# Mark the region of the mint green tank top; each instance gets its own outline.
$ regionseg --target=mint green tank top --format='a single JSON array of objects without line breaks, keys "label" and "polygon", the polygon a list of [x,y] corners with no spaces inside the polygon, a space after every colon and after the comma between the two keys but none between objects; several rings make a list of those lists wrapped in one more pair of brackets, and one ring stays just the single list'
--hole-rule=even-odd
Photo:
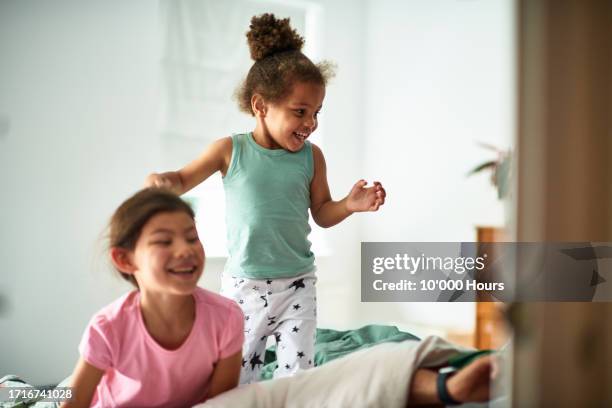
[{"label": "mint green tank top", "polygon": [[283,149],[267,149],[257,144],[253,138],[252,133],[232,135],[232,155],[229,167],[223,181],[225,191],[227,235],[229,258],[225,266],[225,272],[231,276],[259,279],[291,277],[312,271],[314,267],[314,255],[310,250],[311,244],[307,237],[311,230],[308,221],[308,210],[310,206],[310,185],[313,175],[312,145],[307,141],[299,152],[292,153]]}]

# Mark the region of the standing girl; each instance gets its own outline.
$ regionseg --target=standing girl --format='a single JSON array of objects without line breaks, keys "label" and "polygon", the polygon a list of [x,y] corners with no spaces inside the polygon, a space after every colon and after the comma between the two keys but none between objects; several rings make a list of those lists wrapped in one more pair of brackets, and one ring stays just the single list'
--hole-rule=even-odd
[{"label": "standing girl", "polygon": [[104,308],[91,319],[79,347],[80,357],[71,379],[71,385],[74,389],[74,399],[66,403],[64,407],[108,407],[112,406],[177,407],[191,406],[236,386],[239,378],[243,335],[243,314],[233,301],[195,286],[203,271],[205,255],[197,234],[192,209],[173,193],[157,189],[145,189],[127,200],[117,209],[110,222],[110,259],[124,278],[137,288]]},{"label": "standing girl", "polygon": [[146,185],[167,187],[181,194],[191,189],[217,171],[221,171],[226,195],[227,230],[229,257],[224,272],[222,292],[240,305],[245,315],[245,332],[246,336],[240,383],[257,381],[263,364],[266,340],[271,335],[275,335],[278,366],[274,376],[285,376],[313,365],[316,324],[316,307],[314,254],[310,251],[308,213],[309,208],[315,222],[322,227],[334,226],[355,212],[376,211],[385,202],[385,191],[379,182],[368,188],[365,180],[358,181],[347,196],[339,201],[332,201],[327,181],[325,160],[321,150],[306,139],[316,130],[325,92],[326,82],[332,74],[329,64],[314,65],[301,51],[303,40],[290,26],[288,19],[277,19],[271,13],[252,18],[247,38],[254,63],[237,94],[240,109],[256,118],[256,126],[252,132],[219,139],[208,147],[197,159],[178,171],[149,175]]}]

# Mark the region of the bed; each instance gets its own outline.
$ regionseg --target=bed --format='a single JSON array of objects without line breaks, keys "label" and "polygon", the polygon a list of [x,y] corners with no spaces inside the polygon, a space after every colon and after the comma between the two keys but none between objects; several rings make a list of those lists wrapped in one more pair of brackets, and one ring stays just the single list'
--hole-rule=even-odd
[{"label": "bed", "polygon": [[[404,407],[409,403],[408,388],[412,375],[417,368],[448,366],[461,367],[487,351],[477,351],[452,344],[436,336],[421,339],[409,333],[402,332],[393,326],[368,325],[355,330],[339,331],[328,329],[318,329],[315,350],[315,368],[301,372],[290,378],[270,380],[276,366],[274,348],[269,348],[266,353],[265,365],[262,371],[262,382],[240,387],[220,395],[196,407],[201,408],[234,407],[256,407],[261,408],[286,407]],[[17,402],[0,402],[0,408],[18,407],[56,408],[57,404],[32,400]],[[23,387],[25,382],[14,376],[7,376],[0,380],[0,387]],[[58,385],[63,386],[68,383],[68,378]]]}]

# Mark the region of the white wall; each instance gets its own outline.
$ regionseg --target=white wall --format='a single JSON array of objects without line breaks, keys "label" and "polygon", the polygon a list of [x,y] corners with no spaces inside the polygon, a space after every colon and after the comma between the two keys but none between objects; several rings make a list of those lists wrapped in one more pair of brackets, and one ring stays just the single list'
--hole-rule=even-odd
[{"label": "white wall", "polygon": [[[140,186],[146,174],[189,159],[203,146],[171,146],[158,135],[157,117],[159,37],[157,1],[12,0],[0,2],[0,170],[4,176],[0,220],[0,258],[3,262],[0,287],[0,375],[15,373],[36,384],[57,382],[70,372],[77,357],[77,344],[90,315],[130,287],[113,276],[105,261],[102,232],[114,208]],[[355,215],[327,232],[332,255],[318,258],[320,327],[348,328],[367,323],[391,323],[406,327],[423,327],[419,335],[434,329],[431,325],[469,327],[473,314],[470,307],[449,312],[445,304],[434,313],[423,314],[417,304],[360,304],[359,244],[362,240],[413,241],[472,240],[474,223],[501,223],[501,211],[485,176],[465,179],[466,170],[489,156],[472,144],[475,139],[502,145],[512,130],[511,32],[508,1],[434,1],[321,1],[323,36],[321,55],[338,63],[338,75],[329,86],[321,121],[325,130],[324,151],[327,159],[330,186],[334,197],[343,197],[358,178],[379,179],[386,184],[390,199],[380,213]],[[223,259],[209,259],[202,285],[216,289]]]},{"label": "white wall", "polygon": [[102,231],[114,208],[141,184],[148,170],[154,167],[158,156],[158,143],[156,139],[157,60],[158,46],[157,3],[149,0],[83,2],[78,0],[26,1],[0,1],[0,112],[7,118],[9,129],[0,140],[0,167],[3,177],[0,248],[2,263],[0,294],[5,300],[0,313],[0,372],[17,374],[37,384],[59,381],[71,371],[77,357],[77,344],[87,322],[93,313],[127,288],[111,276],[104,263]]},{"label": "white wall", "polygon": [[[486,174],[466,179],[466,173],[478,164],[496,156],[476,146],[476,141],[486,142],[503,148],[509,147],[514,134],[514,47],[513,2],[509,0],[450,0],[424,1],[368,0],[366,13],[365,78],[363,154],[365,173],[384,182],[388,193],[388,200],[383,211],[371,217],[364,217],[362,241],[475,241],[475,225],[504,225],[503,207],[498,201]],[[441,303],[363,305],[358,310],[366,321],[384,314],[388,319],[426,325],[441,325],[457,330],[470,330],[474,319],[474,304],[445,304]]]}]

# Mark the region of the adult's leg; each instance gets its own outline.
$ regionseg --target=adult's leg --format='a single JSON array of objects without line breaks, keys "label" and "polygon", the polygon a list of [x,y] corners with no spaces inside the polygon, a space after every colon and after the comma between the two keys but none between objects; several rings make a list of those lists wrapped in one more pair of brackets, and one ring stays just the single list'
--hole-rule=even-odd
[{"label": "adult's leg", "polygon": [[[291,377],[281,378],[249,385],[226,392],[203,404],[205,408],[235,406],[270,408],[286,406],[319,407],[324,406],[347,406],[400,408],[428,404],[439,404],[436,387],[437,373],[434,369],[420,367],[437,367],[444,363],[458,351],[464,349],[437,338],[430,337],[419,341],[407,341],[399,343],[386,343],[353,353],[318,367],[300,372]],[[446,384],[451,396],[456,400],[468,402],[485,400],[483,390],[489,390],[489,379],[487,375],[492,365],[491,357],[483,357],[458,371]]]}]

